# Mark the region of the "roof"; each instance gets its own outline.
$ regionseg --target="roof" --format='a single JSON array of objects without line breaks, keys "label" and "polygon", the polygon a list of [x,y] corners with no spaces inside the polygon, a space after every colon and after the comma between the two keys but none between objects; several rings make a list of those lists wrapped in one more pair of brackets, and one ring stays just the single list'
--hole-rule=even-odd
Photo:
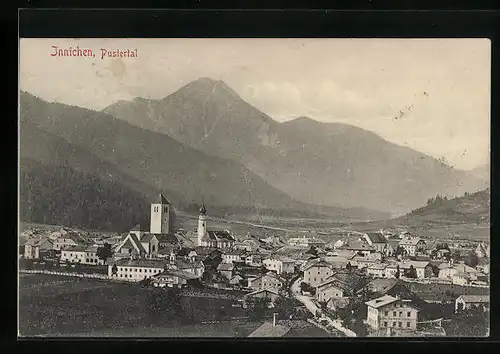
[{"label": "roof", "polygon": [[439,264],[438,268],[441,270],[442,269],[448,269],[453,268],[453,266],[447,262]]},{"label": "roof", "polygon": [[180,270],[169,270],[155,275],[155,278],[161,278],[171,276],[176,276],[183,279],[189,280],[198,278],[199,277],[189,272]]},{"label": "roof", "polygon": [[200,262],[187,262],[181,259],[176,259],[175,263],[178,269],[186,269],[201,268],[202,266]]},{"label": "roof", "polygon": [[340,249],[353,250],[359,251],[364,250],[373,250],[373,247],[370,246],[364,243],[363,243],[356,241],[349,241],[349,242],[344,244],[343,246],[339,247]]},{"label": "roof", "polygon": [[222,251],[223,255],[245,255],[247,252],[244,250],[235,249],[235,250]]},{"label": "roof", "polygon": [[125,246],[129,247],[133,247],[139,250],[140,253],[145,253],[145,250],[141,243],[135,234],[132,233],[127,235],[124,239],[116,248],[117,249],[121,248]]},{"label": "roof", "polygon": [[421,238],[417,237],[404,237],[400,242],[399,244],[402,245],[413,246],[417,245],[420,241],[424,242]]},{"label": "roof", "polygon": [[152,239],[156,237],[154,234],[152,234],[148,233],[148,234],[143,235],[140,240],[140,242],[150,242]]},{"label": "roof", "polygon": [[458,297],[457,300],[461,298],[466,302],[469,303],[489,303],[490,299],[490,296],[488,295],[462,295]]},{"label": "roof", "polygon": [[87,252],[91,252],[96,253],[99,247],[100,246],[93,245],[88,247],[84,250]]},{"label": "roof", "polygon": [[247,337],[281,337],[283,336],[291,330],[291,328],[287,326],[278,324],[275,326],[270,322],[265,322]]},{"label": "roof", "polygon": [[426,261],[409,261],[405,262],[401,262],[400,264],[400,268],[404,269],[408,269],[412,266],[415,268],[424,268],[429,265],[430,262]]},{"label": "roof", "polygon": [[391,289],[398,283],[398,279],[393,278],[389,279],[378,278],[373,280],[370,283],[370,287],[373,292],[376,293],[384,294]]},{"label": "roof", "polygon": [[134,226],[130,231],[141,231],[141,226],[142,225],[138,224]]},{"label": "roof", "polygon": [[169,254],[173,251],[174,247],[171,245],[167,245],[165,246],[159,247],[158,252],[158,254],[161,254],[165,255]]},{"label": "roof", "polygon": [[339,270],[331,276],[324,282],[316,287],[318,288],[332,284],[346,291],[351,292],[355,292],[361,288],[364,285],[363,282],[364,277],[351,271]]},{"label": "roof", "polygon": [[386,268],[387,266],[387,264],[379,263],[375,263],[377,264],[373,264],[368,267],[369,271],[370,269],[373,270],[382,270]]},{"label": "roof", "polygon": [[477,270],[464,264],[457,264],[459,265],[455,265],[454,268],[455,269],[459,272],[466,273],[477,273]]},{"label": "roof", "polygon": [[365,304],[369,306],[374,308],[378,308],[395,302],[398,300],[397,298],[389,295],[384,295],[384,296],[365,302]]},{"label": "roof", "polygon": [[199,213],[205,215],[206,213],[206,208],[204,203],[202,203],[202,205],[199,211]]},{"label": "roof", "polygon": [[220,271],[227,271],[232,270],[234,269],[234,265],[231,263],[220,263],[217,268]]},{"label": "roof", "polygon": [[62,250],[62,251],[69,252],[84,252],[86,251],[86,247],[80,246],[74,246],[66,250]]},{"label": "roof", "polygon": [[162,204],[171,205],[171,203],[164,197],[162,193],[160,193],[159,196],[156,201],[156,204]]},{"label": "roof", "polygon": [[253,281],[261,278],[265,276],[274,278],[275,279],[281,282],[285,282],[283,281],[285,280],[273,272],[271,271],[269,271],[251,280]]},{"label": "roof", "polygon": [[332,268],[332,265],[329,263],[323,260],[319,259],[314,259],[309,264],[304,267],[304,270],[307,270],[314,267],[321,267]]},{"label": "roof", "polygon": [[250,296],[255,295],[262,292],[267,292],[272,294],[275,295],[279,296],[279,294],[278,292],[274,290],[269,288],[264,288],[266,289],[260,289],[247,294],[246,295],[246,296]]},{"label": "roof", "polygon": [[204,240],[215,241],[235,241],[235,240],[227,230],[208,230],[204,238]]},{"label": "roof", "polygon": [[190,252],[193,252],[198,253],[193,249],[195,248],[191,248],[183,247],[177,253],[178,256],[185,256],[189,255]]},{"label": "roof", "polygon": [[164,268],[165,264],[165,261],[161,260],[149,259],[142,259],[132,260],[125,258],[119,260],[114,263],[118,266],[142,267],[157,268]]},{"label": "roof", "polygon": [[379,232],[375,233],[368,233],[366,234],[369,239],[374,243],[387,243],[387,240],[384,235],[383,235]]}]

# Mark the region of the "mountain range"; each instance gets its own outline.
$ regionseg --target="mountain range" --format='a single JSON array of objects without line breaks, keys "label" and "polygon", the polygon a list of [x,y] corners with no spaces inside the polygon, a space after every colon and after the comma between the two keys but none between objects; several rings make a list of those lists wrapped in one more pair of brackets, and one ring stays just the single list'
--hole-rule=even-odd
[{"label": "mountain range", "polygon": [[[125,229],[138,222],[147,224],[148,204],[161,190],[177,208],[185,209],[204,198],[213,213],[219,208],[225,212],[233,207],[256,213],[280,210],[293,215],[306,217],[326,215],[360,219],[386,218],[386,214],[361,208],[351,209],[317,206],[298,201],[270,185],[250,170],[234,161],[206,154],[202,151],[191,148],[164,134],[140,128],[104,113],[58,103],[49,103],[22,91],[20,102],[21,217],[26,221],[60,224],[83,227],[115,229]],[[116,215],[111,217],[113,209]]]},{"label": "mountain range", "polygon": [[164,134],[187,146],[213,157],[227,159],[243,166],[273,187],[300,202],[324,206],[361,207],[393,213],[405,213],[424,204],[428,198],[437,194],[455,196],[487,188],[490,182],[476,173],[455,169],[432,157],[409,148],[390,143],[373,133],[350,125],[337,123],[322,123],[306,117],[301,117],[281,124],[246,102],[224,82],[201,77],[160,100],[139,98],[129,101],[119,101],[104,109],[103,112],[143,129]]}]

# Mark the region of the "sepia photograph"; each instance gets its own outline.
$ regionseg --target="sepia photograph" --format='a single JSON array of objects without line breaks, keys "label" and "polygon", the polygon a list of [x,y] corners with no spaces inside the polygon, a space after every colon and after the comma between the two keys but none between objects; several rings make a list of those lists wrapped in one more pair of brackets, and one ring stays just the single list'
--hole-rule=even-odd
[{"label": "sepia photograph", "polygon": [[490,109],[491,41],[481,38],[23,38],[19,40],[18,194],[18,336],[52,338],[78,337],[243,338],[486,337],[490,335]]}]

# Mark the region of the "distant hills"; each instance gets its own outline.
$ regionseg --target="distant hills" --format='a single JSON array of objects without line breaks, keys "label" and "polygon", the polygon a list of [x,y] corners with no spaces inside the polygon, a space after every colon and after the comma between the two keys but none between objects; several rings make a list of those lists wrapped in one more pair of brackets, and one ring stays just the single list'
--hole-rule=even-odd
[{"label": "distant hills", "polygon": [[233,207],[250,212],[268,212],[305,217],[320,217],[325,215],[361,219],[386,218],[387,214],[359,208],[350,210],[344,208],[326,207],[311,205],[295,200],[284,192],[275,188],[251,171],[235,161],[206,154],[183,144],[164,134],[140,128],[104,113],[57,103],[48,103],[23,91],[20,104],[21,166],[21,217],[26,221],[94,228],[125,229],[132,226],[149,213],[149,201],[161,190],[168,196],[177,208],[185,209],[204,198],[212,212],[223,211],[227,214]]},{"label": "distant hills", "polygon": [[482,179],[490,181],[490,168],[489,164],[487,164],[485,165],[479,166],[470,171],[472,174]]},{"label": "distant hills", "polygon": [[279,123],[246,102],[224,82],[201,78],[186,85],[163,99],[157,100],[138,98],[131,101],[119,101],[102,111],[137,127],[167,135],[183,144],[213,157],[228,159],[240,164],[273,187],[301,202],[326,206],[361,207],[395,213],[405,213],[424,204],[427,199],[438,194],[453,196],[486,188],[490,184],[478,174],[455,169],[429,156],[411,149],[390,143],[373,133],[353,126],[337,123],[322,123],[305,117],[301,117],[285,123]]},{"label": "distant hills", "polygon": [[464,223],[488,224],[490,220],[490,188],[485,190],[450,199],[445,199],[438,196],[429,200],[427,205],[413,211],[398,220],[403,221],[437,222],[449,224]]}]

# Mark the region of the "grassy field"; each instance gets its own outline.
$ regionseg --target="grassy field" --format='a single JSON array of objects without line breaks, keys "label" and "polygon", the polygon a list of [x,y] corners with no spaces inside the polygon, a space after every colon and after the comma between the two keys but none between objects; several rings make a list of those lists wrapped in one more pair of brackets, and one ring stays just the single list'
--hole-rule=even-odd
[{"label": "grassy field", "polygon": [[[212,337],[246,337],[262,324],[262,322],[242,321],[231,321],[229,322],[192,324],[190,325],[173,325],[161,326],[139,327],[132,327],[120,330],[102,330],[86,333],[77,333],[70,335],[77,337],[167,337],[173,338],[190,337],[199,337],[203,338]],[[56,337],[65,335],[55,334]]]},{"label": "grassy field", "polygon": [[469,287],[451,284],[426,284],[407,282],[404,284],[413,292],[423,300],[430,300],[441,299],[449,301],[454,301],[458,296],[466,294],[469,295],[488,295],[490,292],[489,288]]},{"label": "grassy field", "polygon": [[[163,332],[165,336],[178,336],[203,335],[210,332],[212,337],[223,332],[227,336],[239,335],[234,330],[240,331],[244,335],[259,324],[242,324],[235,329],[222,325],[207,324],[207,329],[202,331],[191,323],[184,323],[167,319],[162,311],[154,310],[154,292],[135,284],[110,283],[103,280],[44,275],[33,275],[21,274],[19,278],[19,331],[21,336],[71,336],[84,334],[91,335],[125,335],[156,336]],[[221,315],[221,308],[226,316],[241,316],[241,309],[231,307],[231,300],[222,300],[191,298],[181,298],[182,310],[189,314],[193,321],[207,321]]]}]

